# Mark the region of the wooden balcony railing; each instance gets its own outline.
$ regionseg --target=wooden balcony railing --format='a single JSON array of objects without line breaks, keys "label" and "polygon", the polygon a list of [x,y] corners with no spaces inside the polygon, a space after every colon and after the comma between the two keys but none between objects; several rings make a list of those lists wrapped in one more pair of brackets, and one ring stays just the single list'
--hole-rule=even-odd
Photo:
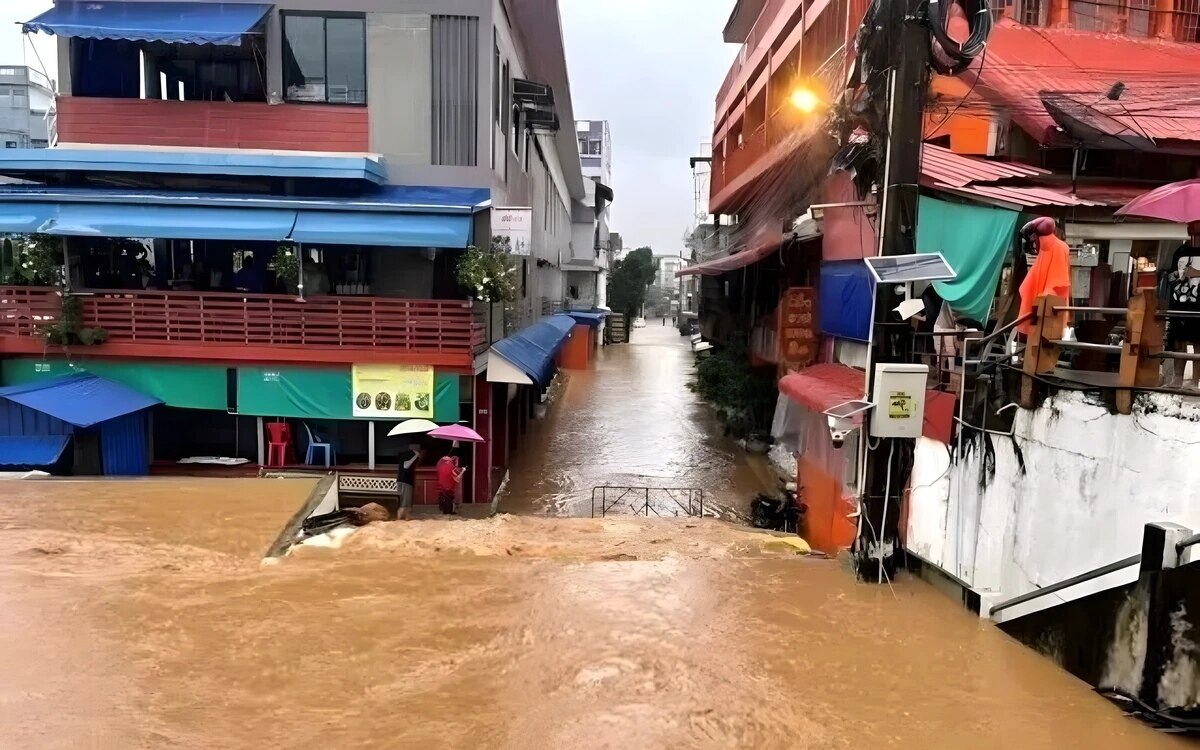
[{"label": "wooden balcony railing", "polygon": [[[315,297],[302,301],[289,295],[142,291],[95,291],[79,295],[83,304],[83,326],[105,328],[109,339],[96,352],[135,356],[157,356],[183,358],[342,362],[387,360],[469,365],[475,354],[486,346],[486,332],[468,301],[399,299],[375,297]],[[25,351],[28,340],[40,344],[40,329],[60,316],[61,306],[57,290],[42,288],[0,288],[0,351]]]}]

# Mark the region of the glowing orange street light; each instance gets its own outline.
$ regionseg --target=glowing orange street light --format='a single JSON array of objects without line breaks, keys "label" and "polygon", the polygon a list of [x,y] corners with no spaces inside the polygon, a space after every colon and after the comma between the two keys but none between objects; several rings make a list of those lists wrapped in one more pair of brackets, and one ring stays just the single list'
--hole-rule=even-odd
[{"label": "glowing orange street light", "polygon": [[820,106],[821,102],[820,97],[812,90],[801,86],[794,89],[790,95],[789,99],[792,106],[801,112],[808,114],[813,112]]}]

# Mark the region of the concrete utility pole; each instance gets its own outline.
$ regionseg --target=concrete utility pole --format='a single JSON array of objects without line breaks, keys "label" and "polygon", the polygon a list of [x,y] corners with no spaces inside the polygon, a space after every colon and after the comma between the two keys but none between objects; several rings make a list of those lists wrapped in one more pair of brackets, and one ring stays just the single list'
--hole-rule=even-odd
[{"label": "concrete utility pole", "polygon": [[[919,190],[924,101],[928,89],[931,36],[921,0],[893,0],[904,3],[906,9],[888,80],[889,101],[886,157],[881,191],[879,255],[914,254]],[[899,439],[883,439],[868,453],[863,481],[864,498],[856,558],[859,576],[870,581],[881,580],[879,565],[890,578],[895,569],[902,490],[909,471],[902,468],[911,464],[911,445],[901,447]],[[911,328],[892,313],[901,300],[892,284],[877,285],[867,393],[870,398],[874,388],[874,364],[905,361],[911,340]],[[885,487],[890,473],[890,501],[885,503]]]}]

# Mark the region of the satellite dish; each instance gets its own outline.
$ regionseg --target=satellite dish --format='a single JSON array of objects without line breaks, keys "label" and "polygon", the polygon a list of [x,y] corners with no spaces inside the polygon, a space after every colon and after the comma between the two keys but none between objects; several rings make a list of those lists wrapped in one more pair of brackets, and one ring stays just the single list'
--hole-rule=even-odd
[{"label": "satellite dish", "polygon": [[1106,150],[1149,151],[1156,149],[1156,143],[1150,138],[1131,129],[1128,125],[1090,105],[1079,101],[1062,92],[1042,91],[1039,96],[1044,107],[1065,135],[1082,147]]}]

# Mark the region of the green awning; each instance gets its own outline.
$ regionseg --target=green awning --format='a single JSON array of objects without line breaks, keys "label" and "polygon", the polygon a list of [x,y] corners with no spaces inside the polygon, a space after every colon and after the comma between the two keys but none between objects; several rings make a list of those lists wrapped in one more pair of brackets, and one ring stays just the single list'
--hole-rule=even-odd
[{"label": "green awning", "polygon": [[919,200],[916,246],[919,253],[942,253],[958,277],[952,281],[933,282],[935,289],[958,315],[986,323],[1005,260],[1014,241],[1019,214],[1013,211],[983,206],[956,204],[921,196]]},{"label": "green awning", "polygon": [[[354,420],[351,367],[319,368],[279,367],[238,367],[238,410],[240,414],[255,416],[309,419],[340,420]],[[453,424],[459,420],[460,378],[459,374],[436,372],[435,378],[434,421]]]},{"label": "green awning", "polygon": [[122,384],[161,401],[169,407],[227,411],[227,368],[218,365],[180,364],[139,361],[81,360],[70,362],[60,359],[19,358],[0,362],[0,379],[3,385],[19,385],[84,372],[96,375]]}]

